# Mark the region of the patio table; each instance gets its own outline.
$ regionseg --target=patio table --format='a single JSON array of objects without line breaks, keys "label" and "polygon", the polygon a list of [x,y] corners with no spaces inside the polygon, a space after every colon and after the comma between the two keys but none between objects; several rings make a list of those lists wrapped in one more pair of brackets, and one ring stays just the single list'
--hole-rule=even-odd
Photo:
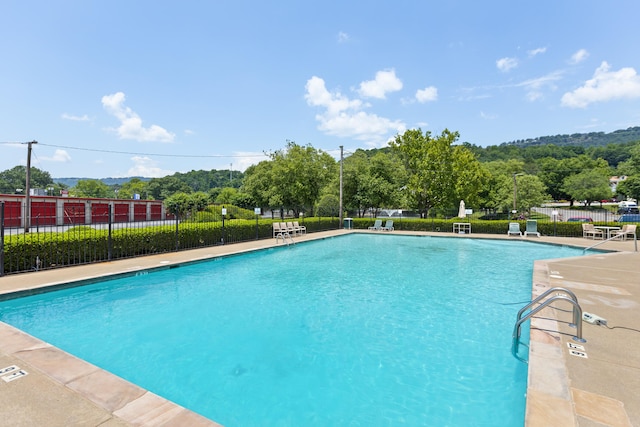
[{"label": "patio table", "polygon": [[594,228],[603,230],[604,234],[606,235],[606,239],[609,239],[612,231],[616,230],[620,230],[620,227],[614,226],[595,226]]}]

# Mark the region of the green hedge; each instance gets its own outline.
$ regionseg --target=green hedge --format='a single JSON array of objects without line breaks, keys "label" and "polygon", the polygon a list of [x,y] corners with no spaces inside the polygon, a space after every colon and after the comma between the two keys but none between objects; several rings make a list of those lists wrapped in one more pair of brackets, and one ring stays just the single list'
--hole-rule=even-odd
[{"label": "green hedge", "polygon": [[[224,230],[221,222],[207,222],[203,223],[189,222],[180,223],[176,234],[176,224],[170,222],[166,225],[135,228],[122,228],[113,230],[111,234],[111,258],[109,254],[109,237],[108,230],[94,228],[87,226],[74,227],[64,232],[36,232],[6,236],[4,240],[4,273],[14,273],[106,261],[116,259],[212,246],[228,243],[256,240],[256,220],[235,219],[225,221]],[[338,228],[339,222],[337,218],[322,218],[310,217],[298,222],[306,227],[308,233]],[[272,220],[259,219],[258,224],[258,239],[272,238]]]},{"label": "green hedge", "polygon": [[[469,222],[467,221],[462,221],[458,218],[454,219],[404,219],[394,218],[394,228],[398,230],[411,231],[434,232],[447,232],[451,233],[453,230],[453,223],[460,222]],[[558,222],[554,224],[553,222],[537,222],[537,230],[543,235],[551,236],[578,237],[582,237],[582,227],[581,223]],[[526,221],[492,220],[471,220],[472,233],[493,234],[506,234],[509,226],[508,224],[512,222],[518,222],[522,231],[526,231]],[[375,218],[353,218],[354,229],[366,229],[374,224]]]},{"label": "green hedge", "polygon": [[[84,226],[72,228],[65,232],[30,233],[9,236],[5,236],[4,247],[4,273],[12,273],[105,261],[116,259],[211,246],[228,243],[256,240],[256,220],[237,219],[225,221],[224,230],[221,222],[207,222],[203,223],[187,222],[179,224],[177,234],[175,223],[145,228],[127,228],[113,230],[111,236],[112,253],[109,258],[109,240],[108,231]],[[425,219],[393,218],[394,226],[396,230],[452,233],[453,222],[460,222],[460,219]],[[554,222],[538,222],[537,229],[543,235],[553,235],[569,237],[582,237],[582,227],[580,223]],[[497,220],[471,220],[472,233],[495,234],[506,234],[511,221]],[[339,218],[324,218],[310,217],[299,220],[300,225],[304,225],[309,233],[339,228]],[[264,239],[273,237],[272,223],[280,220],[270,220],[260,219],[258,223],[258,239]],[[374,224],[375,218],[353,218],[353,226],[357,229],[366,229]],[[522,231],[526,230],[526,221],[517,221]]]}]

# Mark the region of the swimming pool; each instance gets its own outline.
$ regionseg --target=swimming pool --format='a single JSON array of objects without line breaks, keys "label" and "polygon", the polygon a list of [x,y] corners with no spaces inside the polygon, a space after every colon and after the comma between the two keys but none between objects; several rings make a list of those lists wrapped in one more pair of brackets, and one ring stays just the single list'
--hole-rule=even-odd
[{"label": "swimming pool", "polygon": [[523,425],[527,367],[510,355],[511,333],[519,305],[509,305],[530,298],[532,259],[576,256],[582,251],[520,241],[514,242],[429,237],[352,235],[242,255],[0,303],[1,319],[61,348],[227,426],[267,425],[494,425],[497,418],[506,426]]}]

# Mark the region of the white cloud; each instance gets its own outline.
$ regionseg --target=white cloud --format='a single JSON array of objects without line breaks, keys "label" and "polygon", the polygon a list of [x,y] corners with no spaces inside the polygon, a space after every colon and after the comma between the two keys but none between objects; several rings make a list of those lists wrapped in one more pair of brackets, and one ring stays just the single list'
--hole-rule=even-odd
[{"label": "white cloud", "polygon": [[545,53],[547,48],[545,47],[540,47],[542,48],[538,48],[531,50],[529,50],[528,53],[529,57],[533,57],[539,54],[541,54]]},{"label": "white cloud", "polygon": [[344,43],[348,41],[349,41],[350,37],[346,32],[340,31],[337,36],[338,43]]},{"label": "white cloud", "polygon": [[221,166],[217,169],[226,169],[231,166],[233,171],[240,171],[244,172],[249,166],[254,165],[264,160],[268,160],[269,157],[263,152],[233,152],[233,160],[231,165]]},{"label": "white cloud", "polygon": [[86,114],[82,116],[78,116],[72,115],[65,113],[64,112],[61,116],[62,118],[66,120],[77,121],[88,121],[91,119]]},{"label": "white cloud", "polygon": [[372,80],[361,82],[358,92],[361,96],[366,97],[382,99],[385,99],[387,93],[401,90],[403,86],[402,82],[395,74],[395,70],[392,69],[387,71],[379,71],[376,73],[375,80]]},{"label": "white cloud", "polygon": [[125,95],[122,91],[114,94],[103,96],[102,101],[103,106],[108,113],[116,117],[122,124],[115,130],[120,139],[130,139],[145,142],[150,141],[167,142],[171,142],[175,139],[175,134],[169,132],[165,129],[156,125],[152,125],[146,128],[142,126],[142,119],[133,111],[128,107],[124,107]]},{"label": "white cloud", "polygon": [[316,119],[319,123],[318,128],[328,134],[343,137],[349,137],[376,143],[383,142],[389,133],[404,132],[406,128],[405,124],[398,120],[392,120],[362,111],[363,105],[362,101],[356,99],[352,100],[338,92],[332,93],[326,89],[324,80],[315,76],[307,80],[305,98],[310,106],[323,107],[325,111],[316,115]]},{"label": "white cloud", "polygon": [[437,88],[433,86],[430,86],[423,89],[418,90],[415,95],[416,100],[421,103],[424,103],[432,101],[436,101],[438,97],[438,92]]},{"label": "white cloud", "polygon": [[53,156],[51,157],[44,157],[40,156],[40,159],[44,161],[59,162],[65,163],[71,161],[71,157],[66,150],[58,149],[56,149]]},{"label": "white cloud", "polygon": [[629,67],[621,69],[617,71],[610,71],[610,67],[607,62],[604,62],[595,70],[593,78],[586,81],[584,85],[571,92],[565,93],[562,97],[561,102],[563,106],[575,108],[585,108],[591,103],[607,101],[615,99],[631,99],[640,98],[640,78],[634,69]]},{"label": "white cloud", "polygon": [[588,51],[584,49],[580,49],[571,56],[571,58],[570,62],[573,64],[577,64],[585,60],[589,55]]},{"label": "white cloud", "polygon": [[494,114],[489,114],[482,111],[480,112],[480,116],[482,119],[489,120],[493,120],[498,118],[498,116]]},{"label": "white cloud", "polygon": [[541,77],[527,80],[516,85],[518,87],[523,87],[527,90],[526,97],[529,101],[534,101],[543,98],[543,90],[547,89],[552,91],[557,89],[555,82],[562,78],[562,71],[556,71]]},{"label": "white cloud", "polygon": [[510,58],[506,57],[500,59],[496,61],[496,65],[499,70],[503,72],[507,72],[514,68],[518,66],[518,60],[515,58]]},{"label": "white cloud", "polygon": [[158,178],[163,177],[174,174],[174,171],[160,169],[157,165],[157,162],[146,156],[135,156],[131,158],[134,164],[127,172],[124,176],[139,176],[153,178]]}]

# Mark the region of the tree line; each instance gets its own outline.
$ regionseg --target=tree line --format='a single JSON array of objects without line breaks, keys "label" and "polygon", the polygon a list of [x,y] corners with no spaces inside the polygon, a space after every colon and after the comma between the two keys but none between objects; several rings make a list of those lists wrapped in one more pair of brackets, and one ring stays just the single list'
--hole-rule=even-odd
[{"label": "tree line", "polygon": [[[570,145],[539,145],[519,146],[512,144],[484,147],[459,142],[459,132],[445,130],[437,135],[416,128],[399,135],[384,148],[347,153],[342,164],[343,209],[353,215],[377,214],[380,209],[391,208],[415,211],[423,217],[450,211],[456,208],[460,200],[476,210],[487,210],[496,212],[525,211],[548,200],[580,201],[587,204],[616,196],[620,198],[640,198],[640,141],[589,147]],[[129,198],[137,194],[142,198],[163,200],[177,213],[183,213],[212,204],[231,205],[251,210],[255,207],[289,212],[294,215],[337,215],[339,211],[340,177],[340,162],[327,153],[312,146],[288,141],[284,148],[271,154],[270,158],[248,168],[244,173],[226,170],[194,171],[148,180],[134,178],[125,183],[109,186],[98,180],[81,180],[68,190],[71,196]],[[18,166],[0,173],[0,192],[9,193],[24,187],[25,167]],[[47,172],[32,168],[31,187],[48,189],[55,194],[61,189]],[[617,185],[616,195],[611,192],[609,178],[616,175],[627,177]]]}]

